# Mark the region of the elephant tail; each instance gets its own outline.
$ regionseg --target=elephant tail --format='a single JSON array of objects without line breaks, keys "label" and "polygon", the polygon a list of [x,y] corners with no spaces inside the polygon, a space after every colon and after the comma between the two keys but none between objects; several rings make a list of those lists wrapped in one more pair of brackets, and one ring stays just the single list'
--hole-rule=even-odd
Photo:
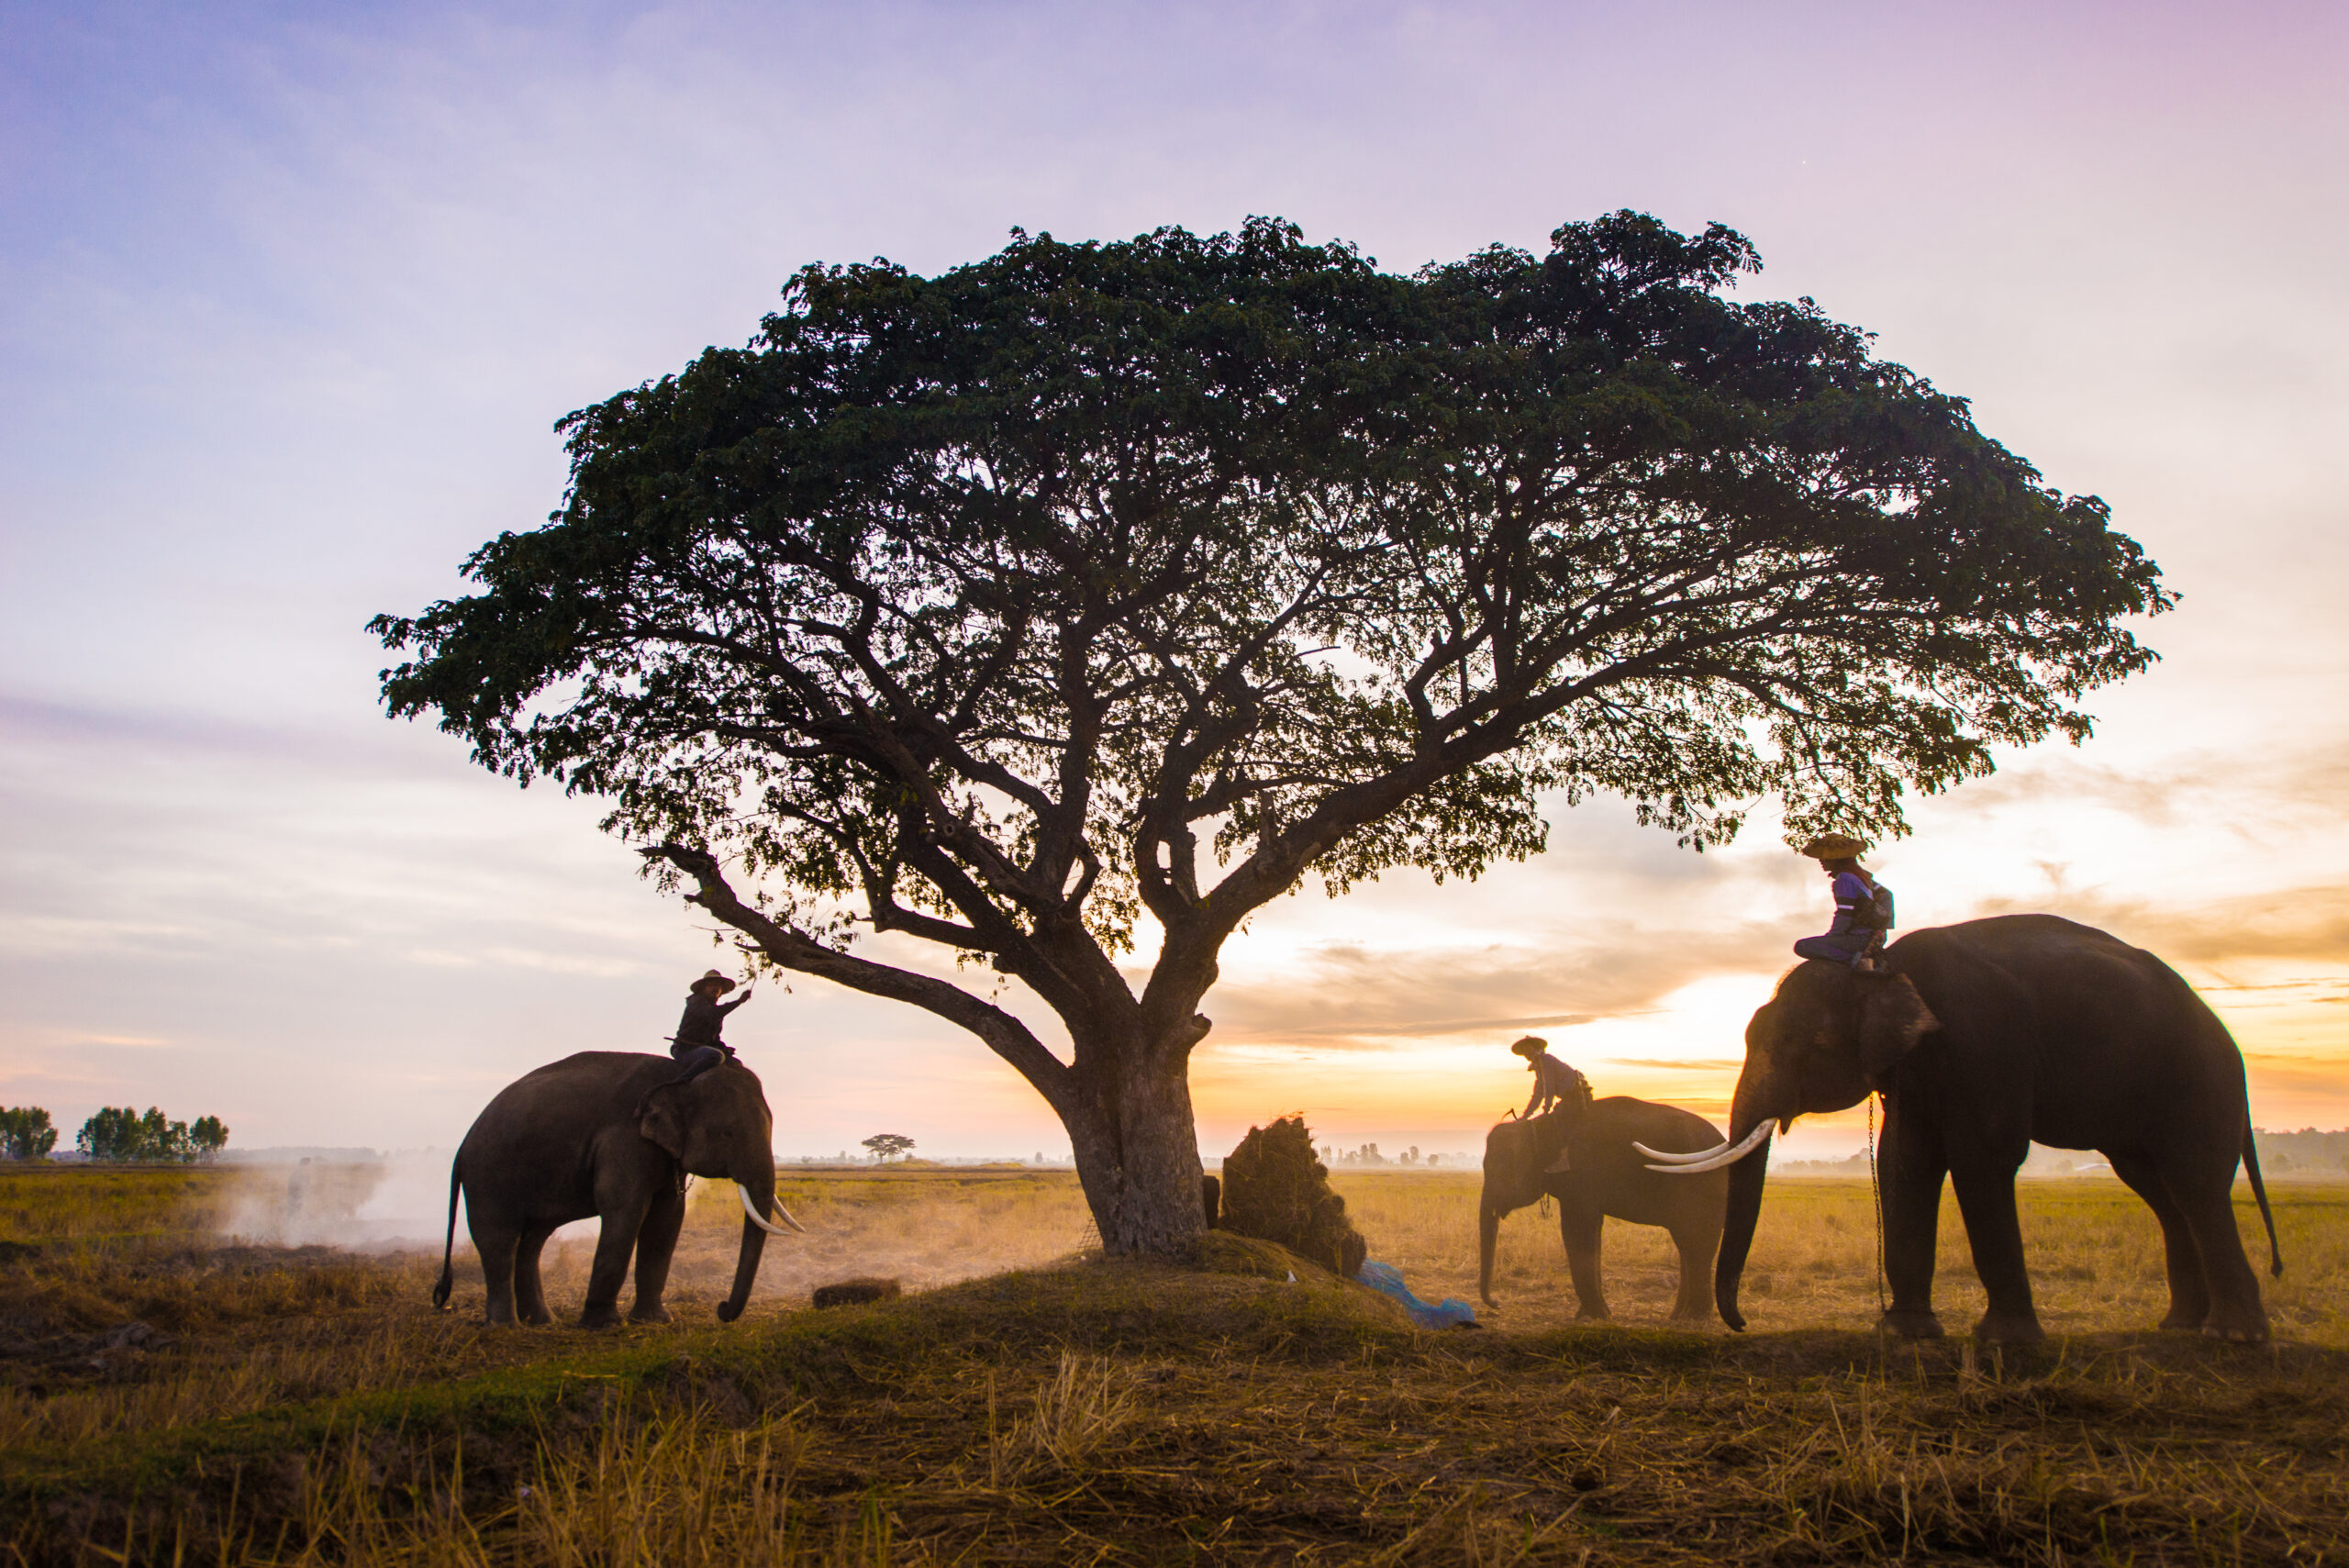
[{"label": "elephant tail", "polygon": [[2243,1167],[2255,1197],[2270,1245],[2271,1256],[2271,1276],[2280,1278],[2284,1272],[2284,1264],[2256,1152],[2254,1135],[2249,1118],[2246,1113],[2241,1151]]},{"label": "elephant tail", "polygon": [[453,1231],[462,1182],[458,1161],[452,1158],[446,1233],[444,1240],[444,1260],[442,1272],[433,1290],[431,1299],[436,1309],[446,1310],[453,1287]]}]

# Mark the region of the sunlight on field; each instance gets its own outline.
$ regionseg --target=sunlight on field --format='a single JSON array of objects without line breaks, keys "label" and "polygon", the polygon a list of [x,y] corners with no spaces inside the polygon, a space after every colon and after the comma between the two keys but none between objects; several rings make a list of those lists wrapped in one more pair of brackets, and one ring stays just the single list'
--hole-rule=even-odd
[{"label": "sunlight on field", "polygon": [[[1262,1549],[1233,1561],[1343,1561],[1363,1538],[1388,1541],[1396,1562],[1567,1560],[1631,1537],[1702,1541],[1707,1561],[1879,1561],[1912,1539],[1998,1560],[2063,1562],[2121,1529],[2145,1561],[2187,1541],[2324,1553],[2339,1543],[2332,1471],[2291,1457],[2332,1443],[2349,1248],[2349,1184],[2281,1184],[2275,1195],[2289,1273],[2266,1286],[2280,1343],[2254,1353],[2147,1332],[2164,1307],[2157,1230],[2140,1204],[2107,1180],[2027,1182],[2021,1194],[2042,1313],[2060,1340],[2045,1366],[2009,1389],[1960,1343],[1887,1358],[1865,1332],[1875,1315],[1875,1226],[1865,1182],[1812,1178],[1774,1184],[1746,1282],[1753,1334],[1656,1332],[1669,1306],[1674,1261],[1661,1232],[1610,1224],[1607,1285],[1620,1328],[1577,1328],[1553,1217],[1523,1210],[1505,1225],[1486,1333],[1410,1335],[1382,1299],[1336,1285],[1113,1269],[1028,1273],[1019,1284],[951,1283],[1064,1258],[1094,1240],[1074,1176],[1017,1170],[785,1171],[782,1195],[811,1234],[770,1240],[750,1324],[714,1325],[742,1224],[730,1186],[696,1183],[671,1293],[677,1324],[616,1330],[489,1329],[462,1239],[453,1312],[427,1304],[438,1256],[254,1245],[223,1234],[278,1201],[250,1172],[0,1168],[0,1471],[50,1545],[1,1562],[182,1561],[186,1509],[246,1508],[241,1561],[452,1563],[983,1561],[1004,1527],[1055,1560],[1168,1529],[1202,1549],[1244,1510]],[[1353,1171],[1336,1180],[1371,1248],[1427,1297],[1475,1295],[1476,1177]],[[142,1466],[232,1451],[255,1455],[269,1486],[152,1490]],[[877,1273],[934,1296],[892,1308],[806,1311],[814,1284]],[[1980,1306],[1954,1212],[1945,1221],[1938,1301],[1955,1333]],[[562,1321],[576,1314],[592,1238],[550,1249],[549,1296]],[[2278,1419],[2303,1423],[2241,1461],[2203,1458],[2195,1432],[2263,1433]],[[138,1539],[110,1486],[170,1500]],[[1500,1491],[1450,1486],[1455,1448]],[[311,1195],[356,1192],[367,1178],[312,1170]]]},{"label": "sunlight on field", "polygon": [[[908,1291],[1050,1262],[1097,1244],[1075,1177],[1067,1172],[923,1170],[796,1172],[785,1166],[778,1194],[809,1232],[767,1241],[752,1310],[801,1307],[816,1284],[863,1273],[898,1277]],[[0,1173],[0,1238],[75,1242],[76,1266],[104,1273],[106,1262],[210,1247],[231,1217],[250,1218],[256,1205],[250,1175],[228,1169],[30,1170]],[[2157,1321],[2167,1303],[2158,1229],[2142,1202],[2110,1180],[2028,1181],[2019,1187],[2034,1287],[2043,1321],[2052,1332],[2129,1330]],[[1745,1278],[1742,1302],[1753,1329],[1865,1326],[1876,1313],[1876,1225],[1865,1181],[1813,1178],[1773,1182]],[[1332,1178],[1376,1260],[1396,1265],[1422,1297],[1475,1297],[1477,1175],[1341,1170]],[[2263,1284],[2278,1334],[2349,1344],[2349,1183],[2271,1184],[2287,1274]],[[1532,1329],[1572,1323],[1575,1310],[1553,1205],[1515,1212],[1502,1225],[1495,1269],[1496,1327]],[[743,1224],[731,1183],[696,1181],[669,1299],[697,1310],[723,1299]],[[1668,1236],[1657,1229],[1609,1221],[1605,1235],[1605,1280],[1612,1315],[1623,1323],[1662,1322],[1669,1311],[1677,1267]],[[1969,1326],[1982,1305],[1954,1197],[1945,1196],[1935,1300],[1953,1330]],[[575,1314],[596,1240],[592,1222],[549,1244],[545,1276],[558,1312]],[[2238,1219],[2247,1250],[2256,1262],[2266,1249],[2246,1186],[2238,1185]],[[459,1225],[460,1304],[477,1310],[478,1273]],[[412,1252],[390,1266],[428,1284],[433,1269]],[[236,1249],[248,1280],[270,1250]],[[331,1167],[312,1178],[317,1189],[338,1186]]]},{"label": "sunlight on field", "polygon": [[[2052,1333],[2141,1329],[2156,1323],[2168,1305],[2158,1225],[2136,1196],[2109,1179],[2021,1183],[2024,1235],[2042,1321]],[[1741,1295],[1751,1330],[1868,1327],[1876,1318],[1876,1236],[1869,1186],[1865,1181],[1806,1178],[1774,1182],[1768,1191]],[[1397,1265],[1421,1297],[1475,1296],[1476,1176],[1341,1172],[1332,1179],[1378,1260]],[[2269,1186],[2288,1268],[2283,1280],[2261,1280],[2277,1334],[2349,1345],[2349,1184],[2284,1184]],[[1503,1222],[1497,1251],[1494,1326],[1516,1329],[1564,1326],[1576,1311],[1553,1206],[1520,1210]],[[1604,1235],[1606,1288],[1612,1315],[1622,1322],[1661,1324],[1670,1312],[1678,1265],[1669,1237],[1658,1229],[1609,1221]],[[1968,1329],[1984,1307],[1954,1195],[1944,1195],[1935,1306],[1953,1332]],[[2238,1185],[2238,1223],[2250,1256],[2264,1264],[2266,1242],[2246,1185]]]}]

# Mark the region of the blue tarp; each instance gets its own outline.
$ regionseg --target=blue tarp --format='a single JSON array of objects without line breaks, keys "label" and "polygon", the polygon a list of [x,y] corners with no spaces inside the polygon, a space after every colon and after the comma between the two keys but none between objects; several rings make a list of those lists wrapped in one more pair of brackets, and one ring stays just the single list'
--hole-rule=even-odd
[{"label": "blue tarp", "polygon": [[1392,1265],[1365,1261],[1356,1277],[1362,1283],[1399,1301],[1419,1325],[1428,1329],[1475,1325],[1474,1309],[1466,1301],[1452,1297],[1433,1306],[1417,1297],[1408,1287],[1399,1270]]}]

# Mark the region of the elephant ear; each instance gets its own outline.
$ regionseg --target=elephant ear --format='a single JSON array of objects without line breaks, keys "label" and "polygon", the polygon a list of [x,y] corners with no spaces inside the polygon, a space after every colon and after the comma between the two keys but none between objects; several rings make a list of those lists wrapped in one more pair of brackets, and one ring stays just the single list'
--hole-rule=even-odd
[{"label": "elephant ear", "polygon": [[1514,1124],[1520,1134],[1511,1149],[1513,1190],[1520,1207],[1540,1200],[1542,1173],[1556,1155],[1556,1147],[1547,1147],[1545,1135],[1557,1126],[1551,1118],[1538,1118]]},{"label": "elephant ear", "polygon": [[676,1107],[677,1095],[673,1092],[653,1095],[640,1115],[638,1124],[640,1133],[673,1157],[682,1159],[685,1140],[684,1128]]},{"label": "elephant ear", "polygon": [[1925,1034],[1940,1029],[1941,1023],[1907,975],[1866,977],[1860,1020],[1860,1055],[1863,1073],[1871,1087],[1884,1089],[1899,1062]]},{"label": "elephant ear", "polygon": [[1538,1189],[1548,1168],[1569,1145],[1576,1118],[1573,1113],[1562,1113],[1542,1119],[1544,1136],[1528,1139],[1524,1176],[1529,1187]]}]

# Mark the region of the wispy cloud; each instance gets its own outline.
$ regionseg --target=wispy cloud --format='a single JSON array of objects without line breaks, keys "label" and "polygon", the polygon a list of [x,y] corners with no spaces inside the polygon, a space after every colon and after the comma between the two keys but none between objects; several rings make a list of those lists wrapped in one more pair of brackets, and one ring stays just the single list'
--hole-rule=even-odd
[{"label": "wispy cloud", "polygon": [[1218,1024],[1212,1041],[1309,1040],[1318,1046],[1377,1050],[1389,1043],[1518,1029],[1574,1027],[1650,1013],[1670,993],[1726,969],[1772,967],[1787,936],[1767,927],[1679,930],[1606,929],[1605,940],[1593,941],[1589,928],[1563,923],[1529,931],[1527,945],[1494,945],[1465,951],[1333,943],[1308,950],[1285,965],[1279,981],[1227,982],[1208,1000]]},{"label": "wispy cloud", "polygon": [[[2201,965],[2216,970],[2248,961],[2320,960],[2349,963],[2349,888],[2331,883],[2302,886],[2278,885],[2261,893],[2192,903],[2162,902],[2146,895],[2115,895],[2093,889],[2067,894],[2062,914],[2108,930],[2169,961]],[[2044,906],[2036,901],[2003,900],[1991,902],[1981,913],[2022,912]],[[2327,981],[2310,980],[2293,984],[2322,984]]]}]

